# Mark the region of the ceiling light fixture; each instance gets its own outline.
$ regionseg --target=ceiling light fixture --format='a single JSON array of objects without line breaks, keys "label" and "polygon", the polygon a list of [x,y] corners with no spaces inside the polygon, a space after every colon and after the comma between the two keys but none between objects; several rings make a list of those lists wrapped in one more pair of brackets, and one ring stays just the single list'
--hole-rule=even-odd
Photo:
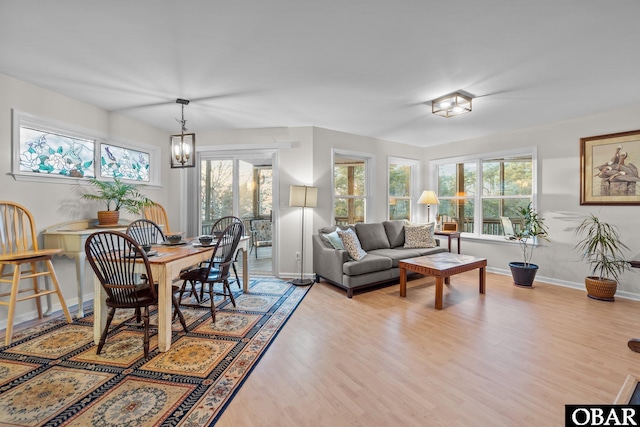
[{"label": "ceiling light fixture", "polygon": [[432,113],[436,115],[448,118],[467,113],[472,111],[472,97],[466,94],[459,92],[454,92],[454,93],[440,97],[432,101]]},{"label": "ceiling light fixture", "polygon": [[181,125],[181,134],[175,135],[171,135],[171,168],[180,168],[195,167],[195,133],[185,133],[187,130],[186,125],[186,121],[184,118],[184,106],[189,104],[190,100],[180,99],[176,99],[176,103],[181,104],[182,106],[182,116],[181,120],[176,119]]}]

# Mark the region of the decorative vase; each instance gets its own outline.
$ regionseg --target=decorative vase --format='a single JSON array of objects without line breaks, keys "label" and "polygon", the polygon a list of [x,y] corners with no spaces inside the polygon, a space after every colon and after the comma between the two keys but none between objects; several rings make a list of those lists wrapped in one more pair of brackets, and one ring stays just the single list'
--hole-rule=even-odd
[{"label": "decorative vase", "polygon": [[611,279],[589,276],[585,278],[585,284],[587,291],[588,297],[594,299],[604,301],[614,301],[614,296],[617,289],[617,281]]},{"label": "decorative vase", "polygon": [[526,264],[522,262],[511,262],[509,264],[514,282],[514,285],[521,287],[528,288],[532,288],[536,273],[539,267],[535,264],[530,263]]},{"label": "decorative vase", "polygon": [[119,211],[116,210],[112,211],[97,211],[98,219],[98,225],[102,227],[106,227],[111,226],[118,225],[119,217]]}]

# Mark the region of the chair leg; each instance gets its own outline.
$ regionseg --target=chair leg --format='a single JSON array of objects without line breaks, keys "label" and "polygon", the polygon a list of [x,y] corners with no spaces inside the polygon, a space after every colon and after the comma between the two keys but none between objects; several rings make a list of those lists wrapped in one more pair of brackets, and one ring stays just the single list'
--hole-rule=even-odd
[{"label": "chair leg", "polygon": [[179,307],[179,304],[175,297],[176,296],[172,296],[172,299],[174,307],[174,319],[175,317],[176,313],[179,318],[185,332],[189,332],[188,331],[185,319]]},{"label": "chair leg", "polygon": [[191,289],[190,294],[196,298],[196,301],[199,305],[201,302],[201,298],[199,298],[196,286],[196,281],[194,280],[195,281],[190,281],[191,287]]},{"label": "chair leg", "polygon": [[149,307],[145,305],[144,310],[143,316],[144,326],[144,342],[143,346],[144,350],[144,355],[145,359],[147,359],[149,355],[149,328],[150,330],[149,321]]},{"label": "chair leg", "polygon": [[7,324],[5,332],[5,345],[7,346],[11,344],[12,340],[13,320],[14,320],[16,301],[17,303],[17,297],[19,290],[19,284],[21,275],[20,266],[16,265],[14,269],[13,276],[12,287],[10,297],[8,315]]},{"label": "chair leg", "polygon": [[[215,323],[215,306],[214,291],[214,287],[212,283],[208,283],[209,287],[210,303],[211,303],[210,307],[212,318],[212,322]],[[204,288],[205,284],[203,281],[202,285],[202,289]]]},{"label": "chair leg", "polygon": [[109,310],[108,315],[106,321],[105,327],[100,338],[96,354],[100,354],[105,343],[109,328],[114,316],[116,308],[112,307]]},{"label": "chair leg", "polygon": [[241,286],[239,278],[237,271],[236,265],[236,261],[235,261],[231,263],[233,269],[236,280],[237,285],[240,290]]},{"label": "chair leg", "polygon": [[233,306],[236,307],[235,299],[234,298],[233,294],[230,289],[230,286],[228,280],[225,279],[223,283],[223,294],[224,292],[226,296],[228,291],[228,295],[231,301]]},{"label": "chair leg", "polygon": [[57,295],[67,322],[71,325],[72,321],[71,315],[66,304],[62,293],[59,284],[51,259],[47,259],[45,262],[55,290],[56,294]]},{"label": "chair leg", "polygon": [[[38,316],[39,319],[42,319],[42,310],[41,297],[34,298],[35,299]],[[40,293],[38,282],[38,277],[32,277],[32,281],[33,291],[35,295]],[[31,266],[28,272],[30,274],[36,274],[37,268],[36,262],[31,262],[30,264]]]}]

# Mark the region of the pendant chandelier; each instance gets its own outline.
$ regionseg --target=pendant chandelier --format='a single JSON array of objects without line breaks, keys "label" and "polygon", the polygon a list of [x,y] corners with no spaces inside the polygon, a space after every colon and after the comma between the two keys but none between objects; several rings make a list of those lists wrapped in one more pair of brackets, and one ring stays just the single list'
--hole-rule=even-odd
[{"label": "pendant chandelier", "polygon": [[184,106],[189,104],[189,100],[182,99],[178,98],[175,102],[182,105],[182,113],[181,120],[177,120],[181,125],[181,134],[171,135],[171,153],[170,157],[171,161],[171,168],[182,168],[195,167],[195,133],[185,133],[187,130],[186,125],[186,121],[184,117]]}]

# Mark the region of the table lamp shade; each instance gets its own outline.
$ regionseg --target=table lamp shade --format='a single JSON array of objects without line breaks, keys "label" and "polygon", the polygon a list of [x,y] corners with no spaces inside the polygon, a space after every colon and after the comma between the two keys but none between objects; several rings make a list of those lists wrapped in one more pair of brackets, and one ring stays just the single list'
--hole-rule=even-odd
[{"label": "table lamp shade", "polygon": [[309,186],[298,186],[292,185],[290,188],[290,207],[312,207],[312,208],[317,206],[317,196],[318,188]]},{"label": "table lamp shade", "polygon": [[426,191],[423,191],[417,203],[420,204],[432,205],[436,205],[440,203],[434,191],[428,190],[424,190]]}]

